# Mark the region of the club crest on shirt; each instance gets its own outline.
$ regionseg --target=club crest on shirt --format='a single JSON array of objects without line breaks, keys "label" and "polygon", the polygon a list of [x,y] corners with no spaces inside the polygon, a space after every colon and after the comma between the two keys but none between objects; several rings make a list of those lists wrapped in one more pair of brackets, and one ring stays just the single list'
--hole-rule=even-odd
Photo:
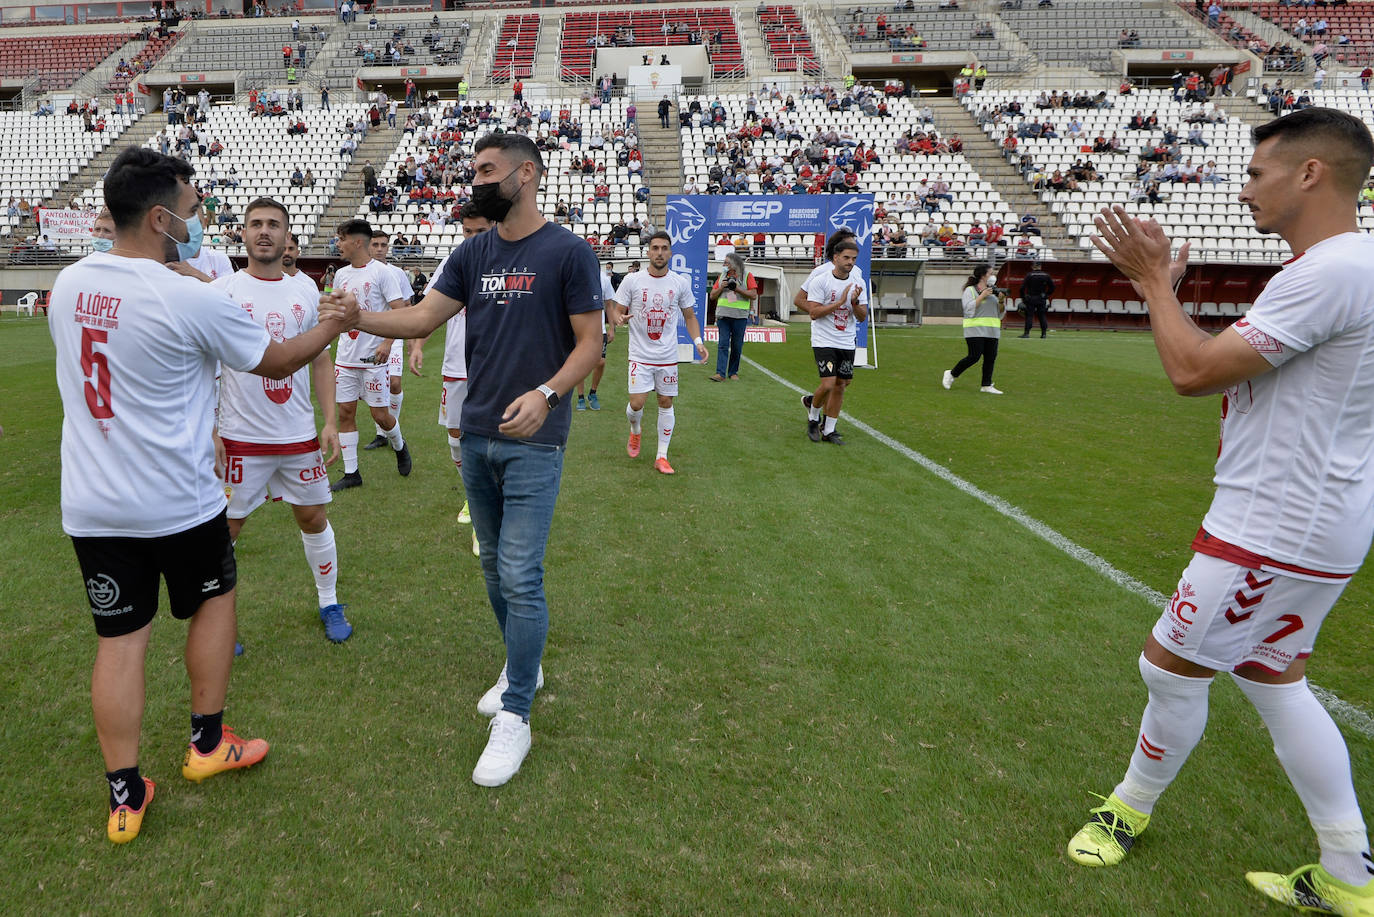
[{"label": "club crest on shirt", "polygon": [[295,319],[298,328],[298,332],[303,330],[303,320],[305,312],[304,308],[301,304],[297,303],[291,307],[292,314]]}]

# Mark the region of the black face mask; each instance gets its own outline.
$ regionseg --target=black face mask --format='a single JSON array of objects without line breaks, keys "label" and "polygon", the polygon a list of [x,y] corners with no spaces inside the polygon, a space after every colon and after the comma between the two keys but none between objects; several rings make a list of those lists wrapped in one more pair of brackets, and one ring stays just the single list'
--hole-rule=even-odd
[{"label": "black face mask", "polygon": [[471,202],[479,215],[493,222],[499,223],[505,219],[514,204],[514,197],[506,197],[501,192],[501,185],[520,168],[518,166],[498,181],[473,185]]}]

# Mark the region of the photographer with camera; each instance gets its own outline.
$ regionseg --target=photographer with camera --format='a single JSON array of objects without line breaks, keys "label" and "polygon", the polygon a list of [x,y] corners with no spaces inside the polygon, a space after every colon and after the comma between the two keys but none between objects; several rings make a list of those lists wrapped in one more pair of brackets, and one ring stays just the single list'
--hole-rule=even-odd
[{"label": "photographer with camera", "polygon": [[996,286],[996,270],[980,264],[966,281],[962,298],[964,335],[968,354],[951,369],[944,372],[942,382],[944,389],[950,389],[953,383],[963,372],[982,360],[982,376],[981,393],[1002,394],[993,384],[993,372],[998,350],[1002,317],[1005,313],[1006,289]]},{"label": "photographer with camera", "polygon": [[716,372],[709,378],[713,381],[738,380],[738,372],[747,325],[751,317],[757,319],[758,284],[753,275],[747,271],[743,259],[735,252],[724,257],[724,271],[708,294],[708,302],[716,306],[716,321],[718,332]]}]

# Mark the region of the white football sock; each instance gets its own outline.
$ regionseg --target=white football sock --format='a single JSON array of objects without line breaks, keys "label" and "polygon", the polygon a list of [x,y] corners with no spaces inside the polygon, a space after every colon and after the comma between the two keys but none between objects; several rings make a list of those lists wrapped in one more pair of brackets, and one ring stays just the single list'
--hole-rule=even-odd
[{"label": "white football sock", "polygon": [[404,390],[403,392],[391,394],[389,407],[392,415],[398,424],[400,419],[402,406],[404,399]]},{"label": "white football sock", "polygon": [[810,421],[819,422],[822,416],[822,411],[821,407],[817,406],[813,402],[813,406],[808,411]]},{"label": "white football sock", "polygon": [[319,607],[323,608],[337,603],[336,589],[337,577],[337,554],[333,528],[327,521],[324,531],[317,533],[301,532],[306,558],[313,573],[318,594]]},{"label": "white football sock", "polygon": [[837,418],[826,416],[824,419],[823,430],[823,434],[828,435],[834,432],[836,426]]},{"label": "white football sock", "polygon": [[1152,664],[1141,654],[1138,667],[1149,691],[1149,700],[1142,717],[1141,730],[1125,778],[1115,789],[1115,794],[1129,806],[1145,814],[1150,814],[1156,801],[1175,778],[1190,753],[1200,740],[1205,728],[1208,711],[1208,694],[1213,679],[1185,677],[1168,672]]},{"label": "white football sock", "polygon": [[340,447],[343,459],[345,473],[352,473],[358,471],[358,450],[359,434],[357,430],[350,432],[339,432]]},{"label": "white football sock", "polygon": [[455,467],[461,472],[462,463],[461,448],[461,438],[449,434],[448,441],[450,452]]},{"label": "white football sock", "polygon": [[1233,679],[1260,714],[1273,740],[1274,750],[1305,808],[1319,840],[1322,866],[1337,879],[1359,886],[1369,882],[1374,875],[1369,862],[1369,840],[1354,789],[1347,745],[1329,714],[1312,693],[1305,678],[1290,684],[1262,684],[1233,675]]},{"label": "white football sock", "polygon": [[632,434],[641,434],[641,423],[644,412],[642,408],[638,410],[633,410],[628,403],[626,409],[626,414],[629,421]]},{"label": "white football sock", "polygon": [[398,421],[393,424],[392,429],[381,431],[393,450],[400,451],[405,445],[400,426]]},{"label": "white football sock", "polygon": [[658,422],[658,439],[657,458],[666,458],[675,425],[675,413],[673,407],[665,408],[660,407],[657,414]]}]

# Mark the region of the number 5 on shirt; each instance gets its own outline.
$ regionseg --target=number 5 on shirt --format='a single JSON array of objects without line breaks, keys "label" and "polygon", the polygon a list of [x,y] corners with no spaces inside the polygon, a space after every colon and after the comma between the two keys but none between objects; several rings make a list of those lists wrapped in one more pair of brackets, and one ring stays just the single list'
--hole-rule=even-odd
[{"label": "number 5 on shirt", "polygon": [[83,327],[81,341],[81,367],[86,380],[84,388],[86,402],[93,419],[108,419],[115,416],[111,405],[111,381],[107,358],[104,353],[95,349],[95,345],[107,343],[108,331]]}]

